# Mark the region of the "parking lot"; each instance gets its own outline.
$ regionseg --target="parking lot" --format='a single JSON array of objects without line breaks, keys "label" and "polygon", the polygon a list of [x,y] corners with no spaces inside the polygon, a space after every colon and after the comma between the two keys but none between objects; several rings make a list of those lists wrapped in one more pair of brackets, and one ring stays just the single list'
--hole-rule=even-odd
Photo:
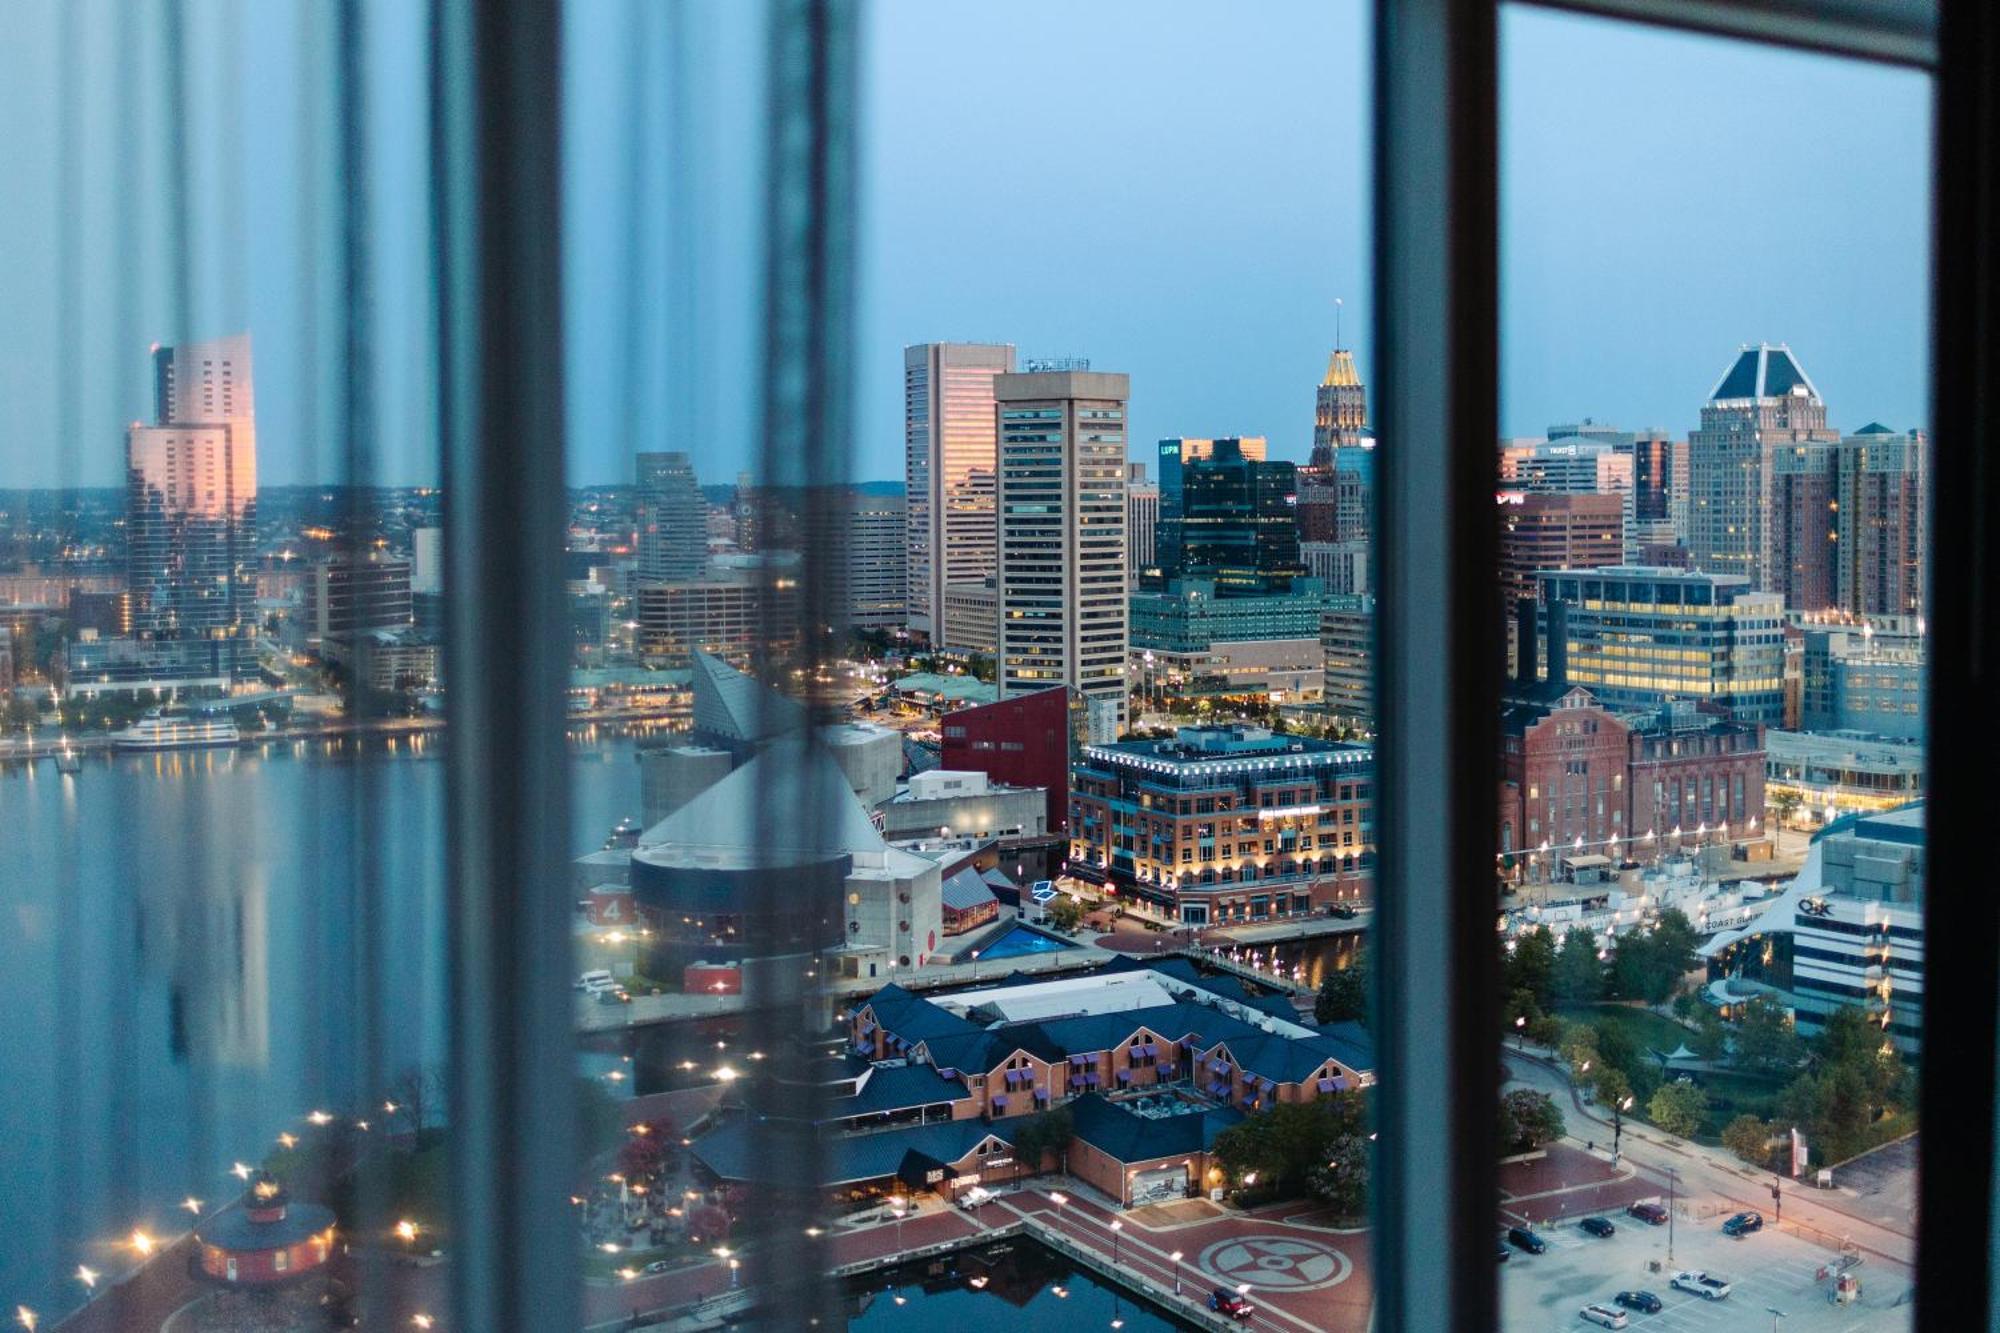
[{"label": "parking lot", "polygon": [[[1672,1271],[1666,1264],[1668,1232],[1614,1212],[1615,1236],[1596,1239],[1569,1225],[1536,1228],[1549,1245],[1546,1253],[1534,1256],[1515,1248],[1501,1272],[1502,1306],[1507,1330],[1584,1329],[1578,1311],[1588,1303],[1608,1304],[1618,1290],[1648,1290],[1660,1298],[1665,1308],[1657,1315],[1629,1312],[1629,1329],[1675,1333],[1699,1333],[1706,1330],[1765,1330],[1777,1323],[1784,1333],[1907,1330],[1914,1307],[1907,1302],[1912,1283],[1906,1273],[1873,1259],[1854,1270],[1862,1285],[1861,1300],[1842,1308],[1826,1298],[1831,1283],[1816,1280],[1816,1270],[1836,1258],[1830,1251],[1769,1226],[1739,1241],[1721,1235],[1719,1220],[1675,1222],[1674,1268],[1707,1270],[1734,1283],[1727,1298],[1712,1302],[1669,1287]],[[1658,1260],[1662,1271],[1649,1272],[1648,1263]]]}]

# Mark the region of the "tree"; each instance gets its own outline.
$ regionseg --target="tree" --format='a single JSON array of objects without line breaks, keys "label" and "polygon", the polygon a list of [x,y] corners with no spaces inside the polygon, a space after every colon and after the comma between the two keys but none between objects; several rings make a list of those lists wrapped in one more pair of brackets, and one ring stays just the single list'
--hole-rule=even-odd
[{"label": "tree", "polygon": [[1506,961],[1504,988],[1509,992],[1527,991],[1533,997],[1537,1010],[1547,1009],[1552,997],[1552,985],[1557,956],[1554,936],[1547,926],[1541,925],[1517,937]]},{"label": "tree", "polygon": [[1775,816],[1774,825],[1781,827],[1789,823],[1802,805],[1802,798],[1796,790],[1782,789],[1769,793],[1767,803]]},{"label": "tree", "polygon": [[1774,1074],[1797,1067],[1802,1053],[1802,1044],[1782,1006],[1768,996],[1757,996],[1748,1002],[1739,1013],[1735,1027],[1732,1063],[1748,1072]]},{"label": "tree", "polygon": [[1503,1031],[1508,1034],[1520,1033],[1525,1026],[1542,1015],[1542,1010],[1531,991],[1524,987],[1513,991],[1507,998],[1502,1010]]},{"label": "tree", "polygon": [[1280,1195],[1298,1195],[1308,1186],[1311,1171],[1329,1161],[1328,1147],[1344,1135],[1365,1134],[1363,1098],[1359,1092],[1343,1092],[1309,1102],[1276,1104],[1254,1113],[1217,1135],[1211,1152],[1233,1178],[1245,1181],[1254,1172],[1260,1188],[1267,1185]]},{"label": "tree", "polygon": [[1068,894],[1059,894],[1048,907],[1048,914],[1051,924],[1066,932],[1072,932],[1077,929],[1086,914],[1086,909],[1080,901]]},{"label": "tree", "polygon": [[1670,1133],[1683,1137],[1690,1137],[1698,1131],[1708,1112],[1707,1095],[1694,1083],[1677,1081],[1664,1084],[1655,1092],[1648,1103],[1648,1114],[1655,1124]]},{"label": "tree", "polygon": [[1592,1083],[1596,1101],[1607,1110],[1620,1107],[1633,1093],[1631,1082],[1623,1071],[1607,1063],[1594,1070]]},{"label": "tree", "polygon": [[1727,1044],[1727,1034],[1726,1027],[1719,1013],[1710,1006],[1702,1005],[1694,1012],[1695,1031],[1688,1040],[1689,1047],[1700,1058],[1706,1061],[1715,1061],[1723,1054]]},{"label": "tree", "polygon": [[1624,1025],[1607,1021],[1601,1021],[1595,1025],[1595,1044],[1604,1065],[1622,1072],[1632,1083],[1637,1081],[1637,1071],[1647,1063],[1636,1039]]},{"label": "tree", "polygon": [[1554,961],[1552,987],[1555,999],[1560,1003],[1575,1004],[1595,1002],[1603,997],[1605,983],[1604,962],[1599,958],[1596,937],[1589,929],[1578,926],[1566,931]]},{"label": "tree", "polygon": [[1357,1130],[1337,1134],[1326,1147],[1326,1162],[1313,1167],[1308,1174],[1308,1185],[1312,1193],[1324,1201],[1342,1217],[1362,1217],[1367,1212],[1367,1194],[1370,1178],[1370,1145],[1365,1135]]},{"label": "tree", "polygon": [[1533,1151],[1562,1136],[1565,1127],[1562,1113],[1551,1096],[1529,1089],[1517,1089],[1504,1094],[1500,1103],[1500,1142],[1503,1153],[1521,1153]]},{"label": "tree", "polygon": [[1048,1154],[1063,1155],[1074,1138],[1073,1114],[1068,1106],[1061,1106],[1027,1120],[1011,1133],[1016,1158],[1034,1171],[1040,1171]]},{"label": "tree", "polygon": [[436,1070],[420,1065],[404,1067],[391,1081],[387,1104],[396,1108],[386,1113],[400,1118],[419,1146],[432,1125],[432,1114],[441,1092],[441,1080]]},{"label": "tree", "polygon": [[652,1175],[665,1164],[667,1153],[666,1145],[649,1132],[645,1134],[631,1134],[620,1148],[617,1159],[619,1171],[629,1178],[642,1178]]},{"label": "tree", "polygon": [[1588,1023],[1572,1023],[1566,1025],[1558,1046],[1560,1055],[1568,1065],[1572,1079],[1583,1079],[1602,1063],[1597,1044],[1597,1029]]},{"label": "tree", "polygon": [[1721,1135],[1722,1144],[1741,1160],[1755,1167],[1763,1168],[1770,1164],[1773,1134],[1769,1123],[1752,1114],[1745,1113],[1737,1116],[1724,1126]]},{"label": "tree", "polygon": [[1355,950],[1346,967],[1329,969],[1324,976],[1315,1001],[1315,1021],[1320,1024],[1347,1021],[1366,1022],[1368,982],[1366,946],[1362,945]]}]

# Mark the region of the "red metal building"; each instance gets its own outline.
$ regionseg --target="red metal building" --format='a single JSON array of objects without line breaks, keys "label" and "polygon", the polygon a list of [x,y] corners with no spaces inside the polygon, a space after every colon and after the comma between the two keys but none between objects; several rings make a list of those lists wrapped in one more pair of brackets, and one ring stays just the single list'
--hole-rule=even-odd
[{"label": "red metal building", "polygon": [[1048,831],[1053,834],[1067,832],[1069,765],[1069,689],[1060,686],[951,712],[942,719],[942,769],[984,772],[990,779],[1018,786],[1041,787],[1046,791]]}]

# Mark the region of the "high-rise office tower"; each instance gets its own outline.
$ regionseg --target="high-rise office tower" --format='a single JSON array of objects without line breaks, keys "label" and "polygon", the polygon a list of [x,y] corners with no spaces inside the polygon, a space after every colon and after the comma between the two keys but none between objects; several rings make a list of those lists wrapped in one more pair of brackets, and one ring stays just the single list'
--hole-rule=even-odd
[{"label": "high-rise office tower", "polygon": [[992,382],[998,419],[998,560],[999,682],[1003,696],[1068,684],[1080,696],[1086,741],[1114,740],[1126,725],[1128,620],[1125,499],[1127,375],[1083,370],[1056,370],[997,375]]},{"label": "high-rise office tower", "polygon": [[1146,464],[1137,462],[1127,464],[1127,494],[1128,586],[1136,587],[1143,571],[1156,565],[1157,558],[1155,541],[1160,507],[1160,490],[1146,479]]},{"label": "high-rise office tower", "polygon": [[1239,462],[1267,462],[1267,441],[1262,437],[1238,437],[1221,440],[1205,438],[1177,437],[1160,440],[1157,447],[1160,505],[1154,540],[1155,558],[1146,582],[1153,583],[1178,575],[1184,557],[1182,533],[1186,486],[1190,468],[1216,458],[1219,445],[1228,457]]},{"label": "high-rise office tower", "polygon": [[853,494],[843,507],[844,527],[839,544],[833,605],[846,614],[848,625],[856,629],[896,630],[905,626],[907,617],[907,518],[905,498],[893,495]]},{"label": "high-rise office tower", "polygon": [[1502,492],[1500,508],[1500,573],[1504,612],[1510,624],[1520,602],[1536,600],[1538,572],[1604,567],[1623,563],[1623,498],[1614,494],[1586,493]]},{"label": "high-rise office tower", "polygon": [[1348,447],[1361,447],[1367,432],[1366,393],[1350,350],[1337,347],[1330,355],[1328,366],[1316,393],[1314,441],[1309,466],[1314,472],[1327,472],[1332,468],[1336,450]]},{"label": "high-rise office tower", "polygon": [[1780,447],[1772,456],[1767,520],[1768,590],[1780,595],[1789,609],[1800,611],[1838,610],[1857,617],[1908,615],[1919,611],[1923,598],[1924,438],[1920,433],[1900,434],[1874,423],[1833,443],[1815,441]]},{"label": "high-rise office tower", "polygon": [[248,461],[251,489],[254,494],[254,462],[256,450],[253,363],[250,335],[241,334],[179,346],[154,346],[155,425],[228,425],[232,433],[232,450]]},{"label": "high-rise office tower", "polygon": [[1857,616],[1872,617],[1921,614],[1925,604],[1928,484],[1925,435],[1917,431],[1897,432],[1873,422],[1843,439],[1837,451],[1840,463],[1836,492],[1839,522],[1836,598],[1839,607]]},{"label": "high-rise office tower", "polygon": [[154,349],[156,424],[133,424],[127,431],[127,520],[128,576],[135,630],[145,638],[234,641],[225,669],[239,675],[254,668],[256,503],[257,489],[251,345],[247,334],[208,342]]},{"label": "high-rise office tower", "polygon": [[647,452],[636,454],[638,533],[636,571],[639,578],[650,581],[683,581],[700,577],[707,560],[707,509],[689,455],[683,452]]},{"label": "high-rise office tower", "polygon": [[1011,345],[928,343],[905,348],[905,419],[909,628],[934,643],[946,642],[944,589],[951,584],[975,584],[994,574],[996,566],[995,480],[997,456],[994,378],[1015,368],[1015,351]]},{"label": "high-rise office tower", "polygon": [[1790,549],[1772,520],[1773,480],[1781,450],[1837,441],[1838,435],[1826,427],[1826,407],[1816,389],[1786,345],[1744,347],[1716,385],[1701,412],[1701,426],[1689,436],[1689,506],[1687,539],[1694,567],[1704,572],[1743,575],[1759,588],[1778,591],[1794,580],[1783,571]]},{"label": "high-rise office tower", "polygon": [[[1188,458],[1186,441],[1163,441],[1163,456],[1178,443],[1181,453],[1173,520],[1155,541],[1162,582],[1182,578],[1214,580],[1216,596],[1254,596],[1285,592],[1304,571],[1299,558],[1299,528],[1293,512],[1297,468],[1289,461],[1246,456],[1243,440],[1225,438],[1207,442],[1204,453]],[[1263,440],[1254,440],[1255,452],[1261,455]]]}]

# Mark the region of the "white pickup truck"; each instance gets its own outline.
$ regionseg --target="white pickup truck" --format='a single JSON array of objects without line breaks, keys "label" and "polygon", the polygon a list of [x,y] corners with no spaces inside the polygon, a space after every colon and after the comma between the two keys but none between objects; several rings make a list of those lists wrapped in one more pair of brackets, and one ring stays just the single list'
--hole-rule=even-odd
[{"label": "white pickup truck", "polygon": [[1729,1280],[1698,1270],[1688,1270],[1675,1273],[1670,1281],[1673,1288],[1693,1293],[1711,1301],[1723,1299],[1729,1295],[1734,1285]]}]

